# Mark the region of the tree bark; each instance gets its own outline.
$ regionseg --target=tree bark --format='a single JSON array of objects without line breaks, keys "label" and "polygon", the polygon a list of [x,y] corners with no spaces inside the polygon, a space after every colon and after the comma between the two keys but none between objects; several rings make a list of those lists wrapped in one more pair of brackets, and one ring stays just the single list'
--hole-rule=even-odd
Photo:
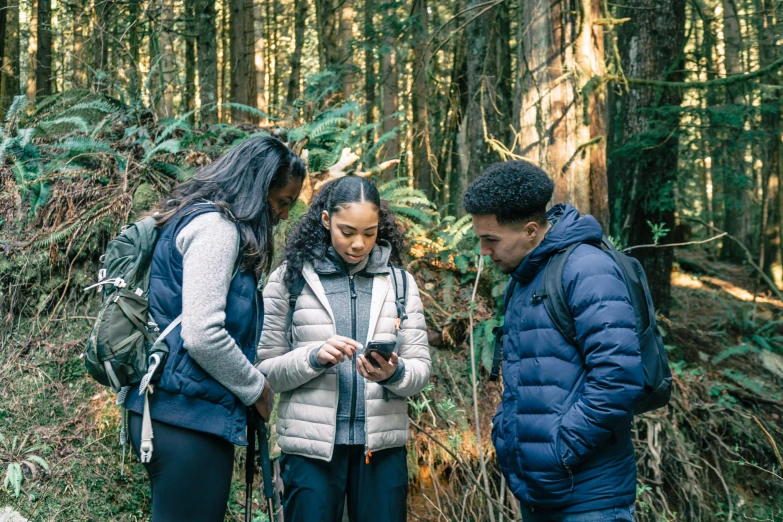
[{"label": "tree bark", "polygon": [[7,111],[13,102],[14,97],[20,93],[20,79],[19,75],[20,55],[19,26],[19,7],[18,0],[7,0],[6,9],[3,11],[5,15],[4,48],[2,67],[0,71],[0,116],[4,119]]},{"label": "tree bark", "polygon": [[[251,0],[230,0],[230,27],[231,85],[230,89],[232,102],[252,107],[256,106],[257,80],[255,66],[255,29],[254,8]],[[235,108],[232,112],[232,122],[247,120],[257,122],[256,116],[245,111]]]},{"label": "tree bark", "polygon": [[609,220],[606,172],[606,114],[605,91],[602,84],[604,73],[604,27],[593,22],[602,17],[600,0],[579,0],[578,9],[572,9],[562,0],[551,3],[535,2],[526,3],[520,25],[525,30],[518,45],[518,56],[523,68],[517,75],[517,91],[523,98],[515,107],[519,120],[519,153],[543,168],[555,181],[554,201],[571,203],[583,213],[592,213],[607,229]]},{"label": "tree bark", "polygon": [[268,34],[265,30],[265,22],[268,17],[264,15],[262,3],[254,3],[256,16],[255,23],[255,55],[254,55],[256,74],[256,106],[263,111],[267,111],[267,98],[266,75],[267,69],[272,66],[268,62],[265,56],[265,51],[268,47],[267,42],[267,38]]},{"label": "tree bark", "polygon": [[[462,198],[467,185],[468,156],[463,153],[465,146],[465,116],[468,105],[468,64],[467,53],[468,43],[465,31],[454,40],[452,71],[449,87],[449,113],[445,132],[443,152],[439,161],[441,167],[440,176],[447,181],[441,203],[447,210],[450,215],[457,216],[463,215]],[[459,0],[454,7],[457,13],[464,11],[466,5],[464,0]],[[456,23],[463,24],[465,20],[460,16]]]},{"label": "tree bark", "polygon": [[[399,122],[396,114],[399,109],[399,86],[396,45],[397,41],[396,24],[396,15],[392,6],[388,6],[384,14],[383,33],[384,48],[381,57],[381,69],[383,120],[382,128],[385,135],[397,129]],[[387,160],[399,157],[399,134],[386,141],[383,150],[383,158]],[[396,169],[386,169],[383,175],[385,181],[395,178]]]},{"label": "tree bark", "polygon": [[[618,199],[622,206],[617,210],[623,225],[617,227],[616,235],[627,245],[649,244],[654,241],[650,223],[674,230],[674,189],[677,175],[679,114],[674,111],[657,112],[650,110],[660,106],[679,106],[683,95],[675,89],[663,89],[631,84],[628,92],[620,96],[612,95],[611,135],[612,151],[622,151],[610,157],[609,167],[610,179],[618,188]],[[681,53],[685,32],[685,0],[627,0],[618,9],[617,18],[631,17],[630,21],[620,27],[617,44],[625,73],[627,77],[676,81],[682,78]],[[670,307],[673,248],[639,249],[635,255],[639,256],[647,275],[656,309],[666,314]],[[660,243],[667,243],[666,237]]]},{"label": "tree bark", "polygon": [[317,24],[317,30],[319,42],[319,56],[320,70],[323,71],[339,62],[338,25],[339,7],[336,0],[315,0]]},{"label": "tree bark", "polygon": [[184,40],[185,48],[185,86],[183,94],[183,104],[185,111],[189,112],[195,109],[196,95],[196,35],[198,34],[195,19],[195,10],[193,0],[185,0],[185,16],[186,20],[185,27],[186,32]]},{"label": "tree bark", "polygon": [[340,47],[339,66],[341,72],[343,88],[343,97],[346,101],[352,96],[354,88],[354,82],[353,45],[353,27],[355,12],[352,0],[343,0],[340,9],[340,16],[339,43]]},{"label": "tree bark", "polygon": [[36,95],[47,96],[52,94],[52,34],[51,19],[52,15],[51,6],[51,0],[38,0],[37,41],[35,77],[36,75]]},{"label": "tree bark", "polygon": [[374,0],[365,0],[364,11],[364,28],[365,48],[364,52],[365,82],[364,86],[365,94],[365,122],[369,124],[375,122],[376,96],[376,90],[377,86],[375,68],[375,51],[376,33],[373,21],[375,12]]},{"label": "tree bark", "polygon": [[110,28],[112,8],[114,0],[96,0],[94,5],[96,13],[96,20],[95,35],[93,53],[93,68],[95,72],[95,86],[96,90],[103,91],[108,89],[107,72],[110,40]]},{"label": "tree bark", "polygon": [[413,172],[416,182],[416,187],[433,200],[436,192],[436,182],[432,177],[436,172],[430,166],[430,137],[428,111],[428,102],[427,69],[429,61],[428,42],[429,37],[428,28],[428,9],[427,0],[414,0],[412,12],[413,60],[412,68],[414,76],[414,86],[412,99],[413,137],[412,149],[413,155]]},{"label": "tree bark", "polygon": [[[735,144],[732,151],[727,147],[721,147],[720,154],[717,159],[723,176],[724,198],[724,229],[744,244],[750,247],[751,229],[751,193],[752,181],[746,172],[745,149]],[[723,31],[725,51],[725,62],[726,76],[742,74],[741,47],[741,37],[739,23],[733,0],[723,0]],[[747,259],[744,251],[735,241],[724,241],[721,251],[722,260],[740,263]],[[727,101],[738,108],[746,104],[742,85],[727,87]],[[745,128],[735,127],[728,130],[727,141],[737,144]]]},{"label": "tree bark", "polygon": [[295,0],[294,11],[295,9],[295,18],[294,22],[295,32],[295,36],[294,49],[291,55],[289,63],[290,74],[289,78],[287,96],[287,101],[289,105],[299,98],[301,86],[302,50],[304,45],[307,11],[308,4],[307,0]]},{"label": "tree bark", "polygon": [[198,32],[197,42],[198,56],[199,90],[200,106],[202,107],[201,118],[202,123],[213,123],[217,121],[216,105],[218,101],[217,87],[218,81],[217,42],[216,13],[214,0],[195,0],[195,9]]},{"label": "tree bark", "polygon": [[160,0],[160,9],[158,19],[159,23],[158,54],[159,63],[157,64],[159,72],[157,76],[160,83],[157,110],[158,116],[164,118],[170,118],[175,116],[174,97],[176,88],[177,64],[175,50],[175,5],[174,0]]}]

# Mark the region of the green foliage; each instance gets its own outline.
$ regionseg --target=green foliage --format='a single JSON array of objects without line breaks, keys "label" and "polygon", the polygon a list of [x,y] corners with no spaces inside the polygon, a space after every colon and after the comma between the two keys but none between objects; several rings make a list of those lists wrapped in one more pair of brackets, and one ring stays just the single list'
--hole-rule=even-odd
[{"label": "green foliage", "polygon": [[651,230],[653,238],[653,244],[658,245],[660,240],[667,235],[670,231],[670,229],[666,227],[664,223],[655,224],[648,220],[647,219],[647,223]]},{"label": "green foliage", "polygon": [[12,493],[17,497],[20,495],[22,483],[25,478],[24,473],[25,469],[29,471],[34,480],[37,476],[40,468],[48,472],[50,468],[46,460],[37,453],[49,449],[43,444],[29,444],[29,434],[20,440],[17,435],[11,439],[0,433],[0,474],[5,466],[5,476],[3,484],[3,488]]}]

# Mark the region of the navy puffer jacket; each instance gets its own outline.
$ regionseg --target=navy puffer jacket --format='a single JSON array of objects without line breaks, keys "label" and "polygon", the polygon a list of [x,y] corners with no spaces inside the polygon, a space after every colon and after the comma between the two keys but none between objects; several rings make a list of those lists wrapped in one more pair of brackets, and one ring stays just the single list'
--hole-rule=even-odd
[{"label": "navy puffer jacket", "polygon": [[603,230],[591,215],[581,216],[571,205],[557,205],[547,214],[552,226],[540,245],[526,257],[511,276],[517,284],[505,314],[503,364],[504,394],[493,422],[492,436],[501,468],[514,494],[521,503],[534,509],[579,512],[631,505],[635,501],[636,471],[631,435],[633,406],[642,395],[644,378],[633,310],[621,271],[610,256],[595,246],[584,244],[575,249],[565,265],[563,276],[565,292],[575,320],[578,347],[568,343],[555,328],[539,295],[543,293],[543,273],[548,259],[555,253],[576,242],[600,242]]}]

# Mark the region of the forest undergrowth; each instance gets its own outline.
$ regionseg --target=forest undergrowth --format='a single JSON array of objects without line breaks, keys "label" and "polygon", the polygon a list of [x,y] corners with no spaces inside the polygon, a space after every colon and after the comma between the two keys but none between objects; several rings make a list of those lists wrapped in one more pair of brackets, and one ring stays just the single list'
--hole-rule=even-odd
[{"label": "forest undergrowth", "polygon": [[[308,151],[313,178],[342,159],[346,147],[358,156],[353,168],[380,172],[379,145],[366,146],[367,128],[357,125],[352,104],[311,111],[307,123],[282,121],[269,128],[221,125],[195,129],[189,116],[158,122],[152,114],[91,93],[73,91],[31,109],[20,96],[0,132],[0,444],[0,503],[35,521],[85,520],[142,521],[151,506],[145,472],[129,452],[122,474],[118,411],[113,394],[88,378],[82,361],[83,344],[98,303],[96,294],[81,291],[93,281],[104,245],[124,224],[142,215],[169,187],[237,141],[258,134],[274,134]],[[675,392],[669,407],[636,418],[634,436],[639,467],[637,513],[642,522],[759,520],[783,522],[783,460],[778,442],[783,440],[783,305],[759,284],[752,267],[720,263],[708,247],[678,249],[676,271],[672,274],[674,306],[670,315],[660,319],[674,376]],[[408,226],[411,249],[407,269],[417,277],[426,309],[433,362],[431,385],[409,401],[412,439],[409,445],[410,520],[445,521],[501,521],[518,519],[518,511],[498,468],[490,439],[491,422],[503,385],[487,380],[492,354],[492,329],[499,324],[505,278],[494,268],[484,269],[473,301],[477,254],[469,220],[444,216],[404,179],[380,184],[382,192]],[[227,520],[244,520],[244,453],[239,449]],[[253,507],[257,521],[266,520],[256,496]],[[471,351],[475,358],[476,398],[474,403]],[[285,227],[277,232],[278,245],[284,241]],[[470,313],[475,326],[471,344]]]}]

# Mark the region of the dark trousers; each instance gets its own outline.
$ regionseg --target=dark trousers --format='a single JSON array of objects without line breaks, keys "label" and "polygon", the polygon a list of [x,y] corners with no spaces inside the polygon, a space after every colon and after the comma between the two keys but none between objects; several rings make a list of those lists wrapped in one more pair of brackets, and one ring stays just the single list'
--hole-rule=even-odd
[{"label": "dark trousers", "polygon": [[281,459],[281,473],[284,484],[284,497],[283,502],[285,522],[338,522],[342,520],[346,496],[348,516],[351,522],[405,522],[407,518],[407,467],[405,447],[387,449],[372,454],[369,464],[365,464],[364,447],[357,445],[335,445],[331,462],[294,455],[282,454]]},{"label": "dark trousers", "polygon": [[[216,436],[174,426],[152,420],[154,433],[152,458],[150,464],[144,464],[151,481],[152,497],[152,522],[224,522],[233,471],[234,449],[231,443]],[[142,416],[129,411],[129,428],[131,442],[138,457],[141,436]]]}]

